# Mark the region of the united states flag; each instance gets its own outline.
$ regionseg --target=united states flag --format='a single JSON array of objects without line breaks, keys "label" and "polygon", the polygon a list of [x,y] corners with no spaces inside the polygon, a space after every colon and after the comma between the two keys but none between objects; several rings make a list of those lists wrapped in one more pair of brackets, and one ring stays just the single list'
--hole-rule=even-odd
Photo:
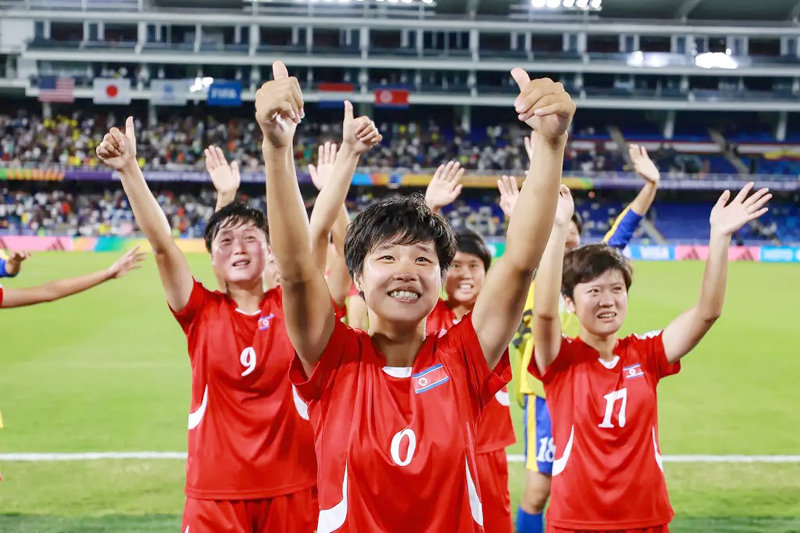
[{"label": "united states flag", "polygon": [[39,87],[39,95],[38,100],[42,102],[55,102],[72,103],[74,100],[74,93],[75,83],[73,78],[66,78],[49,75],[40,76]]}]

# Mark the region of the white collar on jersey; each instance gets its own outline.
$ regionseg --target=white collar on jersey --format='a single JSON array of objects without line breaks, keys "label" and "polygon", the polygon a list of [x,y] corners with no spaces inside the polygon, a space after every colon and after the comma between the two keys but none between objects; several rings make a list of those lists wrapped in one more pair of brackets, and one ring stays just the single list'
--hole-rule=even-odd
[{"label": "white collar on jersey", "polygon": [[410,378],[412,374],[412,367],[383,366],[382,369],[385,373],[393,377],[398,378]]},{"label": "white collar on jersey", "polygon": [[608,369],[612,369],[616,366],[620,359],[618,355],[615,355],[610,361],[606,361],[601,358],[598,358],[599,361],[604,367]]},{"label": "white collar on jersey", "polygon": [[236,309],[235,307],[235,311],[241,314],[248,316],[255,316],[260,314],[262,310],[258,310],[253,312],[248,312],[241,309],[237,307]]}]

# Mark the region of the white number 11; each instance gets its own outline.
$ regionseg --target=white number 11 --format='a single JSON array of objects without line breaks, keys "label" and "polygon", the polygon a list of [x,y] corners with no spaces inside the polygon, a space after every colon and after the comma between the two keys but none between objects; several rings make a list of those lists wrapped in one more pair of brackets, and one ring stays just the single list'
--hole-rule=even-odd
[{"label": "white number 11", "polygon": [[626,421],[627,389],[624,388],[605,395],[606,407],[603,422],[598,426],[602,428],[613,428],[614,426],[611,420],[613,412],[613,408],[616,401],[621,399],[621,406],[619,412],[618,419],[619,427],[625,427]]}]

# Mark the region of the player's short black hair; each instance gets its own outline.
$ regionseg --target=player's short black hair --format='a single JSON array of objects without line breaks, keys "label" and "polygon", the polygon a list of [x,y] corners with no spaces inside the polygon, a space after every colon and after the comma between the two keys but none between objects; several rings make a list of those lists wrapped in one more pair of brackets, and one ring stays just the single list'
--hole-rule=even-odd
[{"label": "player's short black hair", "polygon": [[477,256],[482,262],[486,271],[489,269],[492,259],[491,253],[483,237],[476,232],[467,228],[465,228],[458,231],[456,235],[456,249],[461,252]]},{"label": "player's short black hair", "polygon": [[240,202],[233,202],[218,210],[208,219],[204,233],[204,241],[208,252],[210,252],[212,242],[220,230],[226,227],[234,227],[249,223],[264,231],[268,243],[269,241],[269,235],[266,218],[263,212],[244,203]]},{"label": "player's short black hair", "polygon": [[623,276],[626,286],[626,290],[630,288],[632,280],[632,267],[629,261],[618,250],[603,243],[596,243],[578,247],[565,255],[562,280],[562,293],[572,300],[574,293],[574,289],[577,284],[588,282],[600,276],[608,270],[618,270]]},{"label": "player's short black hair", "polygon": [[583,222],[582,216],[575,210],[571,218],[571,221],[576,225],[579,236],[582,232]]},{"label": "player's short black hair", "polygon": [[366,256],[376,247],[391,240],[398,244],[405,245],[433,241],[443,278],[452,261],[456,251],[456,240],[453,230],[446,219],[432,212],[425,203],[423,195],[413,194],[392,197],[374,203],[358,214],[348,228],[345,238],[344,250],[346,263],[349,274],[354,279],[362,274]]}]

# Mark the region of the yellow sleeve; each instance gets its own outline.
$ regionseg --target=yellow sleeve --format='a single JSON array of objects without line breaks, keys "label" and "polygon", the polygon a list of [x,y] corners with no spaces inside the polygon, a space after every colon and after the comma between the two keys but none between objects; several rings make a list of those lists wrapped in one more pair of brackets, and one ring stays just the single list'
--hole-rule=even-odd
[{"label": "yellow sleeve", "polygon": [[521,406],[524,404],[524,395],[534,394],[544,398],[544,391],[543,384],[529,373],[528,369],[533,353],[534,342],[532,330],[532,325],[535,283],[531,283],[527,299],[524,308],[522,322],[519,330],[514,340],[520,355],[519,376],[519,387],[517,399]]},{"label": "yellow sleeve", "polygon": [[[519,352],[519,389],[516,394],[520,406],[524,406],[524,395],[534,395],[544,398],[545,394],[543,383],[528,372],[528,367],[533,356],[535,342],[533,337],[532,326],[534,295],[534,284],[532,284],[525,304],[522,323],[519,330],[512,343]],[[560,300],[559,311],[562,333],[569,337],[577,337],[580,332],[580,324],[576,316],[566,308],[566,304],[562,296]]]}]

